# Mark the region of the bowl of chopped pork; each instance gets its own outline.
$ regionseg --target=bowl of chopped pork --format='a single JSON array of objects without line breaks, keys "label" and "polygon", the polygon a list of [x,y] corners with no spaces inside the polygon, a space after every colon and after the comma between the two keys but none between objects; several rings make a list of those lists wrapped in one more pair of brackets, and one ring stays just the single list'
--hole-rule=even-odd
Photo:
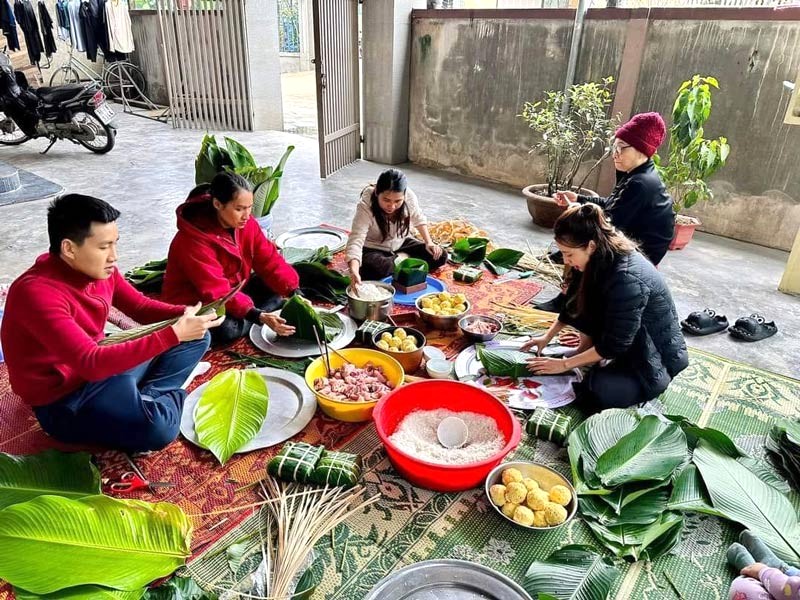
[{"label": "bowl of chopped pork", "polygon": [[489,341],[496,337],[502,328],[502,323],[497,319],[493,317],[482,315],[470,315],[459,320],[459,328],[464,336],[468,339],[474,342],[482,342]]},{"label": "bowl of chopped pork", "polygon": [[359,422],[368,421],[377,402],[384,396],[401,385],[404,379],[404,371],[399,362],[387,354],[376,350],[354,348],[340,350],[336,353],[331,352],[329,356],[331,371],[328,372],[324,356],[315,359],[305,371],[305,382],[316,396],[319,405],[323,413],[338,420],[350,422]]},{"label": "bowl of chopped pork", "polygon": [[[462,491],[482,485],[488,474],[518,445],[521,435],[520,423],[506,405],[482,388],[453,380],[427,380],[404,385],[394,390],[379,401],[373,413],[376,430],[394,467],[403,477],[416,486],[443,492]],[[458,443],[451,443],[453,431],[443,437],[442,427],[445,422],[458,424],[457,433],[463,434]]]}]

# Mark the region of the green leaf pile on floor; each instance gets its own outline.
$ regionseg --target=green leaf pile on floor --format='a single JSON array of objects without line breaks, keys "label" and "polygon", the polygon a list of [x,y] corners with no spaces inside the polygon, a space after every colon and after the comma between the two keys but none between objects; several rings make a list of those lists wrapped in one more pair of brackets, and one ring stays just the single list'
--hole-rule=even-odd
[{"label": "green leaf pile on floor", "polygon": [[766,442],[766,447],[769,452],[773,462],[787,477],[796,491],[800,492],[800,423],[784,420],[772,427]]},{"label": "green leaf pile on floor", "polygon": [[211,451],[222,464],[257,435],[263,424],[267,414],[269,401],[269,394],[265,379],[254,369],[230,369],[213,377],[203,392],[195,410],[195,427],[200,444]]},{"label": "green leaf pile on floor", "polygon": [[531,564],[524,578],[523,587],[533,598],[552,598],[558,600],[605,600],[609,592],[619,575],[619,571],[608,558],[603,558],[586,546],[572,545],[560,548],[543,561]]}]

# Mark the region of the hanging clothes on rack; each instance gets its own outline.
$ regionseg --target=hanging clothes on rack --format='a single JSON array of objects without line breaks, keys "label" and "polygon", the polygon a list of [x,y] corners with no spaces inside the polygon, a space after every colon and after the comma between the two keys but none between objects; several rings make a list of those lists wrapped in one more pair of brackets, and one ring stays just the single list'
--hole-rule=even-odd
[{"label": "hanging clothes on rack", "polygon": [[80,23],[80,10],[81,0],[68,0],[67,9],[68,9],[69,25],[70,25],[69,29],[71,44],[75,50],[84,51],[85,45],[82,29]]},{"label": "hanging clothes on rack", "polygon": [[131,21],[129,13],[127,0],[106,0],[105,7],[105,13],[108,30],[109,50],[113,52],[117,52],[128,54],[134,51],[134,42],[132,34]]},{"label": "hanging clothes on rack", "polygon": [[41,59],[42,51],[44,46],[39,33],[39,27],[34,8],[29,0],[16,0],[14,7],[14,14],[19,25],[23,32],[27,49],[28,55],[32,65],[38,65]]},{"label": "hanging clothes on rack", "polygon": [[80,12],[81,22],[83,29],[87,58],[92,61],[96,61],[97,55],[97,49],[100,48],[107,57],[109,53],[107,28],[105,16],[105,0],[82,0]]},{"label": "hanging clothes on rack", "polygon": [[67,4],[67,0],[57,0],[56,5],[56,10],[58,26],[58,38],[65,41],[70,41],[70,22]]},{"label": "hanging clothes on rack", "polygon": [[53,34],[53,22],[48,10],[43,0],[39,0],[38,5],[39,17],[42,36],[44,44],[44,52],[48,58],[57,51],[55,40]]},{"label": "hanging clothes on rack", "polygon": [[16,26],[17,25],[13,10],[9,0],[0,0],[0,27],[7,40],[7,44],[9,51],[21,50]]}]

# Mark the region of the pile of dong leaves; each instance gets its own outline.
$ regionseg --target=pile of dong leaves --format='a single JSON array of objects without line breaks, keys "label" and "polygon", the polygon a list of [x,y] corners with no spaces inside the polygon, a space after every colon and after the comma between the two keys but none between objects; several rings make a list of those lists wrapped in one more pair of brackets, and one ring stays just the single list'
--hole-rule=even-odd
[{"label": "pile of dong leaves", "polygon": [[780,557],[791,564],[800,563],[800,529],[794,509],[786,496],[789,487],[766,466],[747,455],[721,431],[699,427],[682,417],[643,416],[632,410],[611,409],[590,417],[572,432],[568,441],[568,452],[581,514],[599,542],[617,557],[630,561],[651,560],[670,552],[679,542],[686,512],[697,512],[716,516],[743,525],[759,537]]}]

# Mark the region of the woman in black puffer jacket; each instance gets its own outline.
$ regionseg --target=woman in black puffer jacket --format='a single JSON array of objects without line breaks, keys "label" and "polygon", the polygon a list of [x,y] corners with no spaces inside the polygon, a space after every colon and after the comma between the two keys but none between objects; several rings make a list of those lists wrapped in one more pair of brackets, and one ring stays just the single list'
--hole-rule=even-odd
[{"label": "woman in black puffer jacket", "polygon": [[653,399],[666,390],[672,379],[688,365],[688,354],[671,294],[661,274],[637,249],[636,245],[611,225],[598,206],[588,204],[569,208],[556,222],[554,229],[556,243],[563,254],[565,263],[573,268],[574,275],[569,287],[566,306],[547,333],[528,342],[522,349],[536,348],[540,350],[568,323],[581,331],[581,342],[575,355],[561,359],[536,357],[529,361],[529,368],[536,374],[556,374],[578,367],[591,366],[583,381],[577,387],[578,401],[591,412],[613,407],[626,407]]}]

